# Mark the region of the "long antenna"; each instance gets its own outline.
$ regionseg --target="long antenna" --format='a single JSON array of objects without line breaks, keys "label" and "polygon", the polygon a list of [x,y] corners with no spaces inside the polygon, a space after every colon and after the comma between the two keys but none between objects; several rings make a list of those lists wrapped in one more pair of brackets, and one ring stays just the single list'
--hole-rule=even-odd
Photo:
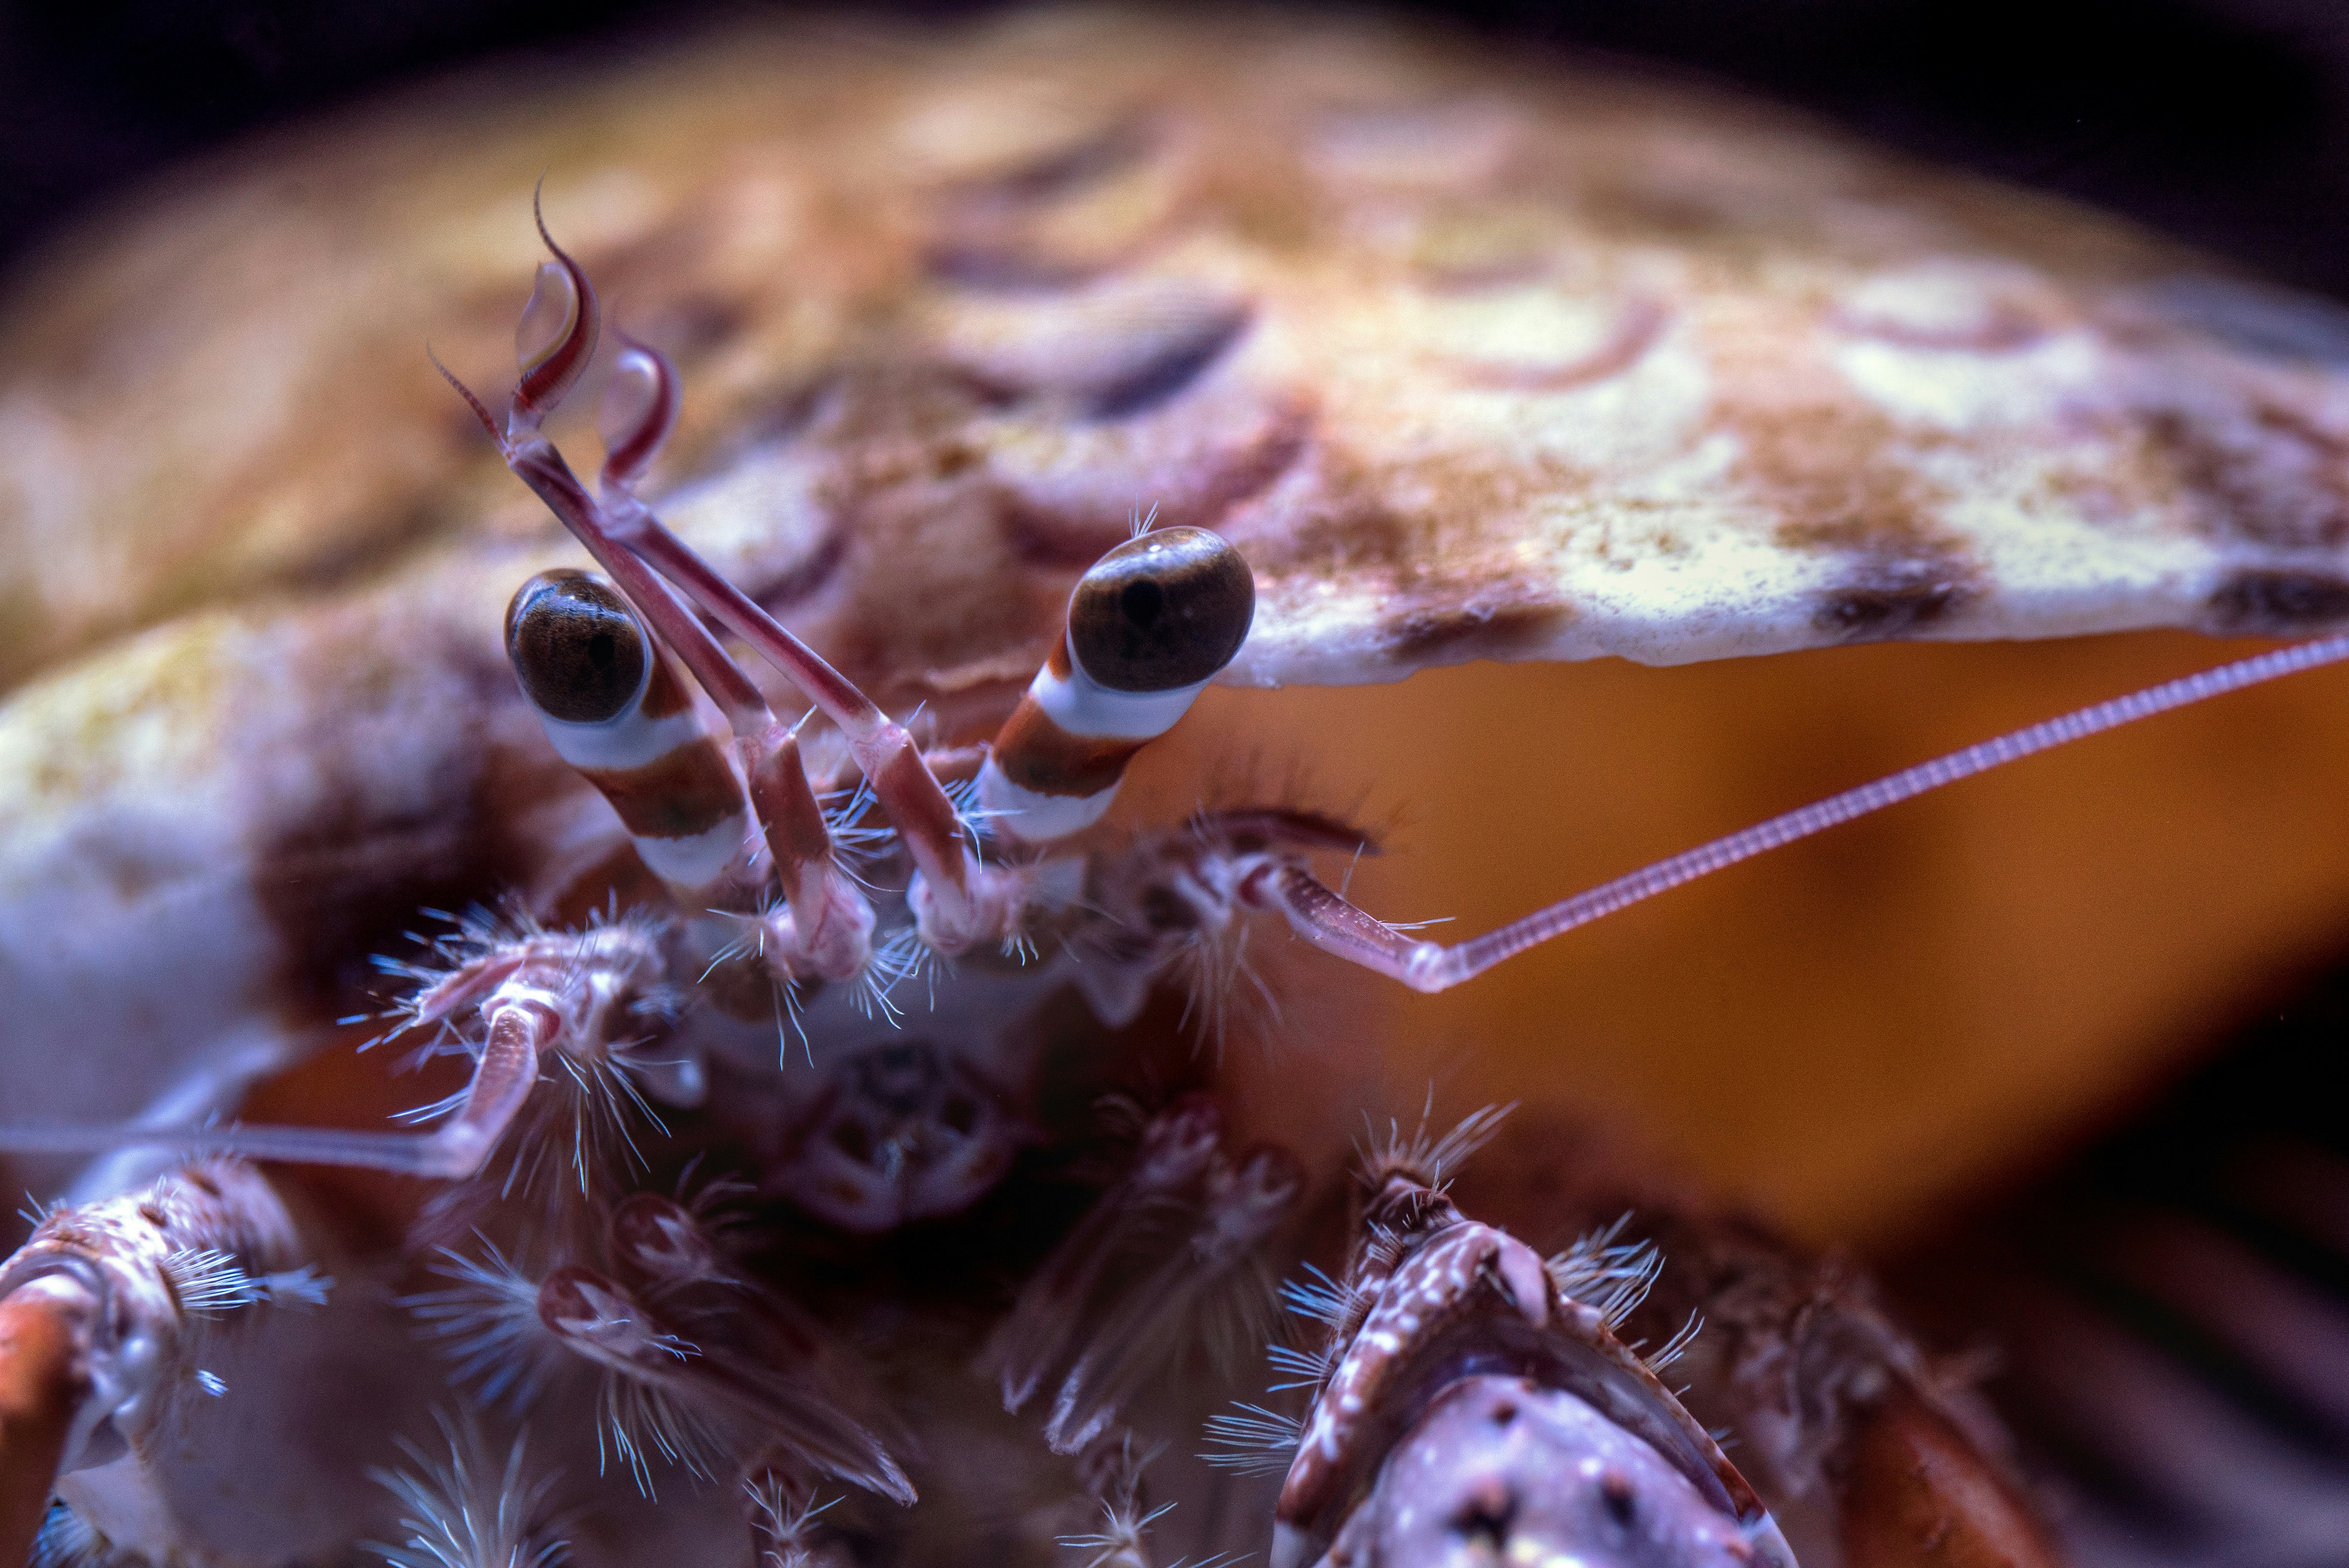
[{"label": "long antenna", "polygon": [[1945,755],[1763,821],[1629,873],[1454,946],[1414,939],[1367,915],[1299,868],[1286,872],[1269,895],[1299,932],[1319,946],[1430,993],[1448,989],[1535,945],[1732,864],[1947,785],[2073,741],[2280,677],[2349,659],[2349,634],[2275,650],[2113,698]]},{"label": "long antenna", "polygon": [[2113,698],[1945,755],[1763,821],[1616,879],[1450,949],[1441,957],[1437,990],[1456,985],[1536,944],[1729,865],[1950,784],[2075,740],[2282,676],[2349,659],[2349,634],[2273,651]]}]

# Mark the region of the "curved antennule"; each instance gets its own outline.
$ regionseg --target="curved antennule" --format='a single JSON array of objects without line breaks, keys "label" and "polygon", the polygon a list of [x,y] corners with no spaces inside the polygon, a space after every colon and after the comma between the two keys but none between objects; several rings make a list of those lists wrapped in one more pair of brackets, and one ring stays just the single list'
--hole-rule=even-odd
[{"label": "curved antennule", "polygon": [[[658,355],[632,344],[605,425],[611,450],[604,498],[592,498],[538,427],[592,357],[597,323],[595,297],[582,268],[550,240],[542,219],[540,229],[554,261],[542,274],[543,294],[520,336],[523,372],[505,432],[492,429],[509,466],[570,529],[726,713],[755,770],[770,758],[774,725],[762,699],[683,601],[691,598],[786,676],[839,727],[918,869],[917,923],[931,947],[949,954],[1009,936],[1017,924],[1020,888],[980,865],[953,803],[905,730],[831,665],[680,541],[629,492],[629,485],[667,433],[675,394],[675,373]],[[480,414],[481,403],[451,377],[450,382]]]},{"label": "curved antennule", "polygon": [[677,372],[664,355],[616,329],[623,346],[613,366],[598,414],[598,429],[607,449],[601,478],[605,487],[625,490],[634,484],[649,466],[676,424],[680,406]]},{"label": "curved antennule", "polygon": [[1333,954],[1394,978],[1425,994],[1446,990],[1529,948],[1713,872],[1992,769],[2141,719],[2296,673],[2349,660],[2349,634],[2287,647],[2116,697],[1961,749],[1773,818],[1640,869],[1454,946],[1418,940],[1356,907],[1292,861],[1271,868],[1247,884],[1244,894],[1253,907],[1278,911],[1303,937]]},{"label": "curved antennule", "polygon": [[626,600],[605,579],[574,570],[541,573],[522,586],[508,608],[505,643],[519,682],[557,752],[600,790],[619,816],[647,866],[689,894],[709,886],[733,866],[749,840],[749,816],[741,786],[716,740],[702,728],[681,681]]},{"label": "curved antennule", "polygon": [[515,331],[519,376],[509,409],[506,432],[509,441],[535,434],[587,368],[597,345],[601,307],[584,269],[552,240],[534,192],[533,211],[541,236],[554,259],[540,265],[533,289]]},{"label": "curved antennule", "polygon": [[999,733],[979,778],[981,805],[1005,831],[1028,841],[1052,841],[1088,827],[1107,811],[1132,757],[1179,720],[1206,685],[1237,655],[1249,630],[1256,601],[1252,575],[1237,549],[1206,529],[1178,527],[1148,531],[1110,551],[1081,577],[1071,597],[1066,633]]}]

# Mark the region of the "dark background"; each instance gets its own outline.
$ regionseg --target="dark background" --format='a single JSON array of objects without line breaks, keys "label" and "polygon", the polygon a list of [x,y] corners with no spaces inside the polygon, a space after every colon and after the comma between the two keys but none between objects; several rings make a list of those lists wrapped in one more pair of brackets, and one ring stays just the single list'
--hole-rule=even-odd
[{"label": "dark background", "polygon": [[[1556,0],[1403,5],[1508,39],[1635,57],[1723,79],[1822,112],[1878,140],[2101,203],[2289,282],[2349,297],[2349,5],[2340,0]],[[78,211],[196,149],[487,55],[551,46],[616,53],[727,12],[715,5],[649,0],[0,0],[0,267]],[[934,3],[877,8],[944,16],[983,7]]]}]

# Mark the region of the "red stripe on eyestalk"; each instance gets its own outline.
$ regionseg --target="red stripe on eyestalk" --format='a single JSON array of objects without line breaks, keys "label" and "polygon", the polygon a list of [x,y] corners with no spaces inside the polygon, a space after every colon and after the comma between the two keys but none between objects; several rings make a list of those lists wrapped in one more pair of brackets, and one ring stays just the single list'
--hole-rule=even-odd
[{"label": "red stripe on eyestalk", "polygon": [[714,741],[705,737],[671,750],[646,766],[625,769],[580,769],[579,772],[605,796],[633,839],[677,841],[699,838],[741,812],[741,790]]},{"label": "red stripe on eyestalk", "polygon": [[1253,618],[1253,577],[1237,550],[1210,531],[1177,527],[1139,536],[1106,553],[1080,581],[1071,598],[1065,633],[996,739],[980,783],[981,803],[1002,830],[1030,842],[1059,839],[1089,826],[1107,810],[1132,756],[1178,722],[1200,690],[1237,655]]},{"label": "red stripe on eyestalk", "polygon": [[704,730],[669,655],[610,583],[585,573],[559,571],[538,575],[520,589],[509,609],[506,643],[519,681],[557,752],[606,797],[649,868],[688,892],[698,891],[732,869],[747,844],[748,826],[743,789],[717,739]]},{"label": "red stripe on eyestalk", "polygon": [[993,761],[1004,779],[1030,793],[1059,798],[1105,799],[1115,791],[1132,758],[1146,744],[1147,740],[1086,737],[1070,733],[1051,717],[1031,694],[1024,696],[995,738]]}]

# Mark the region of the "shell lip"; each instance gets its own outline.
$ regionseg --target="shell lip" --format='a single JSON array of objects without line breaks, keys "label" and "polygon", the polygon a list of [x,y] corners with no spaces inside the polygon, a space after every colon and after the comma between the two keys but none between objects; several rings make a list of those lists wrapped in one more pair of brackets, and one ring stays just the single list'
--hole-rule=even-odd
[{"label": "shell lip", "polygon": [[[1633,1352],[1616,1338],[1595,1310],[1545,1288],[1547,1311],[1513,1300],[1490,1270],[1480,1270],[1443,1305],[1420,1316],[1424,1328],[1375,1352],[1398,1357],[1378,1398],[1334,1457],[1334,1473],[1313,1491],[1319,1501],[1294,1517],[1286,1506],[1280,1522],[1299,1544],[1310,1543],[1307,1563],[1319,1557],[1379,1484],[1387,1460],[1450,1391],[1473,1378],[1494,1376],[1521,1378],[1539,1389],[1571,1394],[1654,1449],[1692,1485],[1707,1504],[1734,1523],[1775,1568],[1795,1568],[1795,1560],[1768,1511],[1714,1441]],[[1411,1278],[1423,1249],[1399,1266],[1381,1295],[1392,1297],[1427,1283]],[[1501,1233],[1491,1233],[1505,1246],[1522,1247]],[[1359,1341],[1348,1357],[1364,1353]]]}]

